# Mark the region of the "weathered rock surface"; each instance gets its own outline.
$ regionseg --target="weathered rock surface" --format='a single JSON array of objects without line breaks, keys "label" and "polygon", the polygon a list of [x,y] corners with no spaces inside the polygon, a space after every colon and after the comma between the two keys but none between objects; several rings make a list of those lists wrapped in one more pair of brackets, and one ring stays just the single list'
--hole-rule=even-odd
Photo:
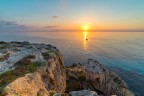
[{"label": "weathered rock surface", "polygon": [[103,65],[98,62],[91,59],[90,58],[88,62],[85,66],[86,72],[86,79],[88,82],[89,80],[88,85],[90,85],[94,88],[93,89],[101,91],[105,96],[115,95],[120,96],[133,96],[133,94],[128,90],[128,86],[127,85],[118,75],[113,72],[106,69]]},{"label": "weathered rock surface", "polygon": [[51,59],[49,63],[42,67],[37,70],[36,72],[25,75],[27,76],[21,77],[17,79],[6,87],[8,96],[15,96],[16,94],[20,94],[22,96],[37,96],[39,94],[44,94],[44,96],[49,96],[48,93],[49,95],[49,90],[55,90],[57,92],[61,92],[59,93],[65,92],[66,85],[66,81],[65,72],[64,70],[57,59],[56,60],[52,59]]},{"label": "weathered rock surface", "polygon": [[134,96],[129,90],[127,85],[118,75],[111,71],[106,69],[105,66],[104,66],[98,62],[91,59],[89,59],[88,63],[83,66],[75,66],[67,68],[66,67],[67,79],[67,85],[66,92],[74,91],[72,90],[75,89],[75,91],[82,90],[89,90],[94,91],[99,94],[97,95],[104,96],[109,96],[113,95],[120,96]]},{"label": "weathered rock surface", "polygon": [[[22,48],[23,49],[28,50],[33,50],[33,52],[26,52],[26,55],[21,55],[21,57],[17,59],[18,60],[16,61],[20,63],[21,61],[25,62],[23,60],[27,55],[27,57],[32,55],[36,57],[34,59],[30,59],[30,62],[41,62],[42,64],[42,66],[40,67],[33,73],[26,74],[24,77],[20,77],[16,79],[16,80],[9,84],[5,87],[5,96],[49,96],[49,92],[50,90],[54,90],[61,93],[65,92],[66,84],[66,76],[65,69],[63,65],[63,57],[59,51],[59,50],[54,47],[50,45],[38,44],[31,44],[27,43],[26,45],[22,43],[12,42],[14,43],[9,43],[10,49],[6,48],[5,50],[15,50],[11,48],[19,48],[19,50],[12,54],[17,54],[21,52],[21,51],[23,52]],[[11,70],[10,68],[13,67],[13,71],[15,66],[16,68],[16,62],[12,62],[11,62],[9,66],[9,62],[8,62],[7,66],[8,67],[4,69]],[[1,69],[3,70],[4,67],[2,65]],[[7,62],[8,59],[7,59],[3,62]],[[40,59],[35,59],[37,58],[42,58]],[[36,53],[37,51],[38,53],[38,54]],[[11,55],[11,56],[15,57],[12,55]],[[2,61],[1,65],[3,63]],[[11,58],[10,56],[9,58]],[[27,59],[29,59],[28,57]],[[15,61],[15,59],[13,60]]]},{"label": "weathered rock surface", "polygon": [[37,96],[39,94],[43,94],[45,96],[49,96],[49,93],[45,86],[45,85],[41,78],[40,74],[36,73],[34,74],[27,74],[26,76],[19,78],[10,84],[4,89],[8,90],[6,92],[6,96],[14,96],[18,95],[23,96]]}]

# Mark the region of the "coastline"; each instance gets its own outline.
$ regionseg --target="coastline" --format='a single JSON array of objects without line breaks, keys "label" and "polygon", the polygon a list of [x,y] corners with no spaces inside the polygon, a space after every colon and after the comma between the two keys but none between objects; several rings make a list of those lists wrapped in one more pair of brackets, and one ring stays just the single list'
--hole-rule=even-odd
[{"label": "coastline", "polygon": [[[44,91],[45,96],[49,96],[50,92],[52,92],[48,90],[53,90],[59,93],[64,93],[66,89],[66,83],[66,79],[71,80],[70,78],[74,78],[75,82],[78,83],[85,82],[84,86],[80,86],[82,87],[86,87],[81,89],[81,90],[90,89],[90,91],[94,91],[99,95],[99,92],[101,93],[100,94],[106,96],[110,95],[127,96],[133,96],[133,94],[129,91],[127,86],[126,84],[119,76],[101,66],[104,66],[98,62],[93,61],[93,59],[91,63],[89,61],[87,67],[85,66],[73,66],[68,68],[64,67],[63,57],[59,50],[55,47],[51,45],[41,44],[31,44],[28,42],[1,42],[1,49],[7,51],[7,52],[0,56],[4,56],[9,52],[10,55],[6,58],[4,58],[1,68],[2,70],[5,69],[11,71],[9,70],[14,70],[18,67],[22,67],[20,66],[14,66],[16,62],[17,64],[15,65],[18,65],[22,63],[23,60],[24,64],[27,60],[31,65],[31,62],[39,62],[43,63],[42,65],[38,66],[36,66],[36,69],[25,74],[24,73],[22,77],[15,78],[15,80],[7,85],[6,88],[10,89],[5,93],[11,95],[5,95],[8,96],[12,96],[12,94],[18,94],[16,93],[23,94],[27,94],[23,91],[22,91],[23,87],[19,87],[22,88],[21,91],[14,88],[11,86],[16,86],[17,83],[21,84],[21,86],[24,86],[21,82],[27,80],[32,79],[31,82],[35,82],[37,84],[34,80],[39,78],[39,81],[38,85],[44,86],[46,86],[42,88]],[[22,55],[22,57],[16,61],[12,59],[8,59],[13,56],[16,56],[20,57],[19,54],[23,54],[23,53],[27,55]],[[34,91],[38,94],[41,88],[37,86],[37,90],[32,90],[32,88],[29,88],[25,87],[25,90],[29,91],[28,90],[28,89],[34,92]],[[75,76],[74,72],[79,73],[80,69],[83,75],[79,77]],[[91,77],[89,72],[90,71],[95,73],[96,70],[96,75],[92,75]],[[91,70],[91,67],[93,68],[93,67],[93,63],[95,66],[94,70]],[[43,74],[45,80],[40,81],[43,77]],[[77,90],[73,89],[68,92],[75,91]],[[29,95],[34,96],[36,96],[31,93],[29,93]],[[93,82],[93,84],[88,83],[87,81]],[[97,84],[97,79],[101,83]],[[53,85],[49,85],[50,88],[48,88],[48,83]],[[58,78],[61,78],[60,81],[57,81]],[[84,70],[88,70],[86,69],[90,69],[89,71],[84,71]],[[93,86],[93,90],[91,88],[92,84],[95,88]],[[4,64],[6,64],[6,62],[8,66],[3,65]],[[66,73],[70,73],[68,74],[66,76]],[[105,88],[108,89],[108,90],[103,89]],[[91,64],[92,64],[90,67],[89,65]],[[14,93],[12,92],[17,91]],[[94,64],[96,63],[97,65]],[[116,77],[116,82],[115,80]]]}]

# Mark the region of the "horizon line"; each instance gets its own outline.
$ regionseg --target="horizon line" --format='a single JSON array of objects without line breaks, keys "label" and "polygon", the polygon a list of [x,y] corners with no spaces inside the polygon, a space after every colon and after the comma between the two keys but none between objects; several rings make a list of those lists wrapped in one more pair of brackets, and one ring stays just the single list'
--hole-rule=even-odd
[{"label": "horizon line", "polygon": [[[40,31],[43,32],[59,32],[66,31],[73,32],[74,31],[79,32],[83,31],[92,32],[144,32],[144,29],[140,30],[50,30]],[[38,31],[34,31],[32,32],[36,32]]]}]

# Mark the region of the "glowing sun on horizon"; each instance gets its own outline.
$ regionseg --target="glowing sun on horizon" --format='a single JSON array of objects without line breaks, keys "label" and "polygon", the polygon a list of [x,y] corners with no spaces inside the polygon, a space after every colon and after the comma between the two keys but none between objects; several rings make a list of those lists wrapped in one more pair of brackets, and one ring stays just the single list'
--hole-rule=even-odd
[{"label": "glowing sun on horizon", "polygon": [[89,31],[89,25],[83,25],[83,30],[87,31],[88,29]]}]

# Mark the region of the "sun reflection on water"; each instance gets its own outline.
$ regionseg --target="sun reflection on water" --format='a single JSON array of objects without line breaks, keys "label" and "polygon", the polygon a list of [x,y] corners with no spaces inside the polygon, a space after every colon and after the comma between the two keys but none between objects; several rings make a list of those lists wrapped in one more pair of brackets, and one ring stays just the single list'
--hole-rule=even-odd
[{"label": "sun reflection on water", "polygon": [[87,31],[84,31],[84,40],[88,39],[87,38]]},{"label": "sun reflection on water", "polygon": [[84,31],[84,40],[83,44],[84,50],[87,50],[87,31]]}]

